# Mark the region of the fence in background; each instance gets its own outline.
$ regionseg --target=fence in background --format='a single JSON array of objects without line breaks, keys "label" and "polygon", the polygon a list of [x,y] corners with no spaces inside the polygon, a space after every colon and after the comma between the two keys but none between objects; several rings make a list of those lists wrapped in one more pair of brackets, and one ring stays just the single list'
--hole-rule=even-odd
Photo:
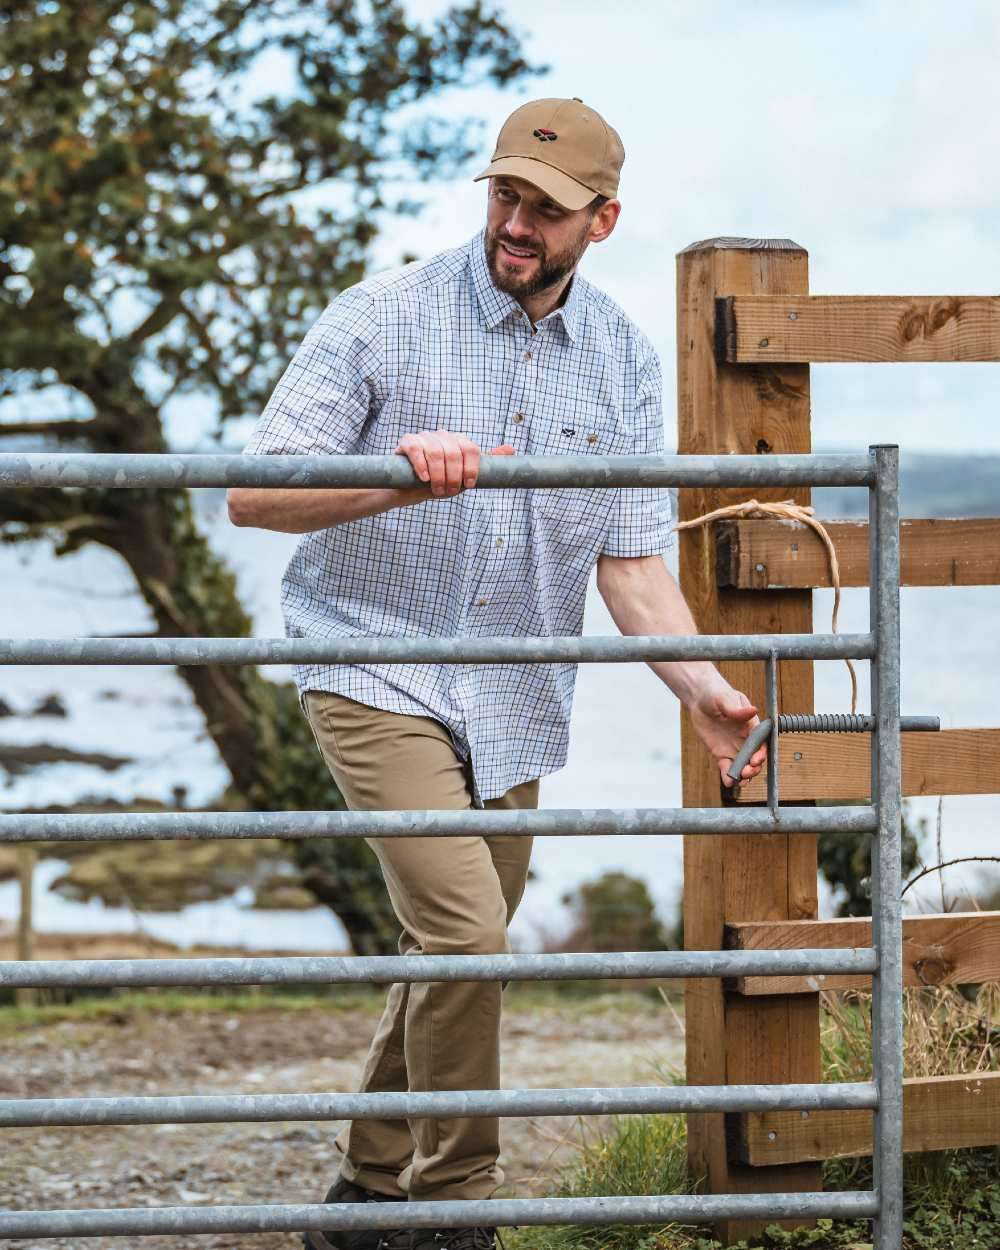
[{"label": "fence in background", "polygon": [[[574,486],[794,487],[814,483],[867,486],[870,498],[871,623],[867,633],[832,636],[769,631],[692,637],[279,640],[171,639],[0,640],[0,664],[340,662],[528,663],[732,659],[759,669],[821,657],[869,659],[873,670],[871,803],[830,808],[676,810],[248,813],[5,816],[0,819],[0,842],[178,837],[314,837],[491,834],[549,835],[684,832],[690,848],[725,830],[761,850],[824,833],[873,835],[876,914],[870,946],[817,950],[719,950],[605,954],[0,962],[0,987],[261,984],[664,977],[872,976],[876,987],[872,1081],[847,1084],[748,1082],[721,1087],[712,1080],[686,1087],[193,1097],[0,1100],[0,1127],[373,1117],[558,1114],[688,1111],[715,1115],[793,1110],[875,1113],[875,1177],[872,1191],[752,1193],[414,1203],[407,1222],[415,1226],[591,1224],[870,1217],[879,1250],[899,1250],[902,1224],[901,1161],[902,1106],[899,657],[899,549],[897,449],[877,446],[866,456],[519,457],[484,460],[478,488]],[[412,469],[399,457],[92,456],[0,455],[0,487],[412,486]],[[391,1228],[400,1217],[380,1204],[287,1205],[1,1212],[0,1238]]]},{"label": "fence in background", "polygon": [[[757,454],[769,459],[811,450],[809,362],[999,361],[1000,299],[971,297],[848,297],[808,295],[808,253],[790,240],[719,238],[694,244],[677,256],[678,450],[690,454]],[[851,945],[872,940],[872,921],[817,921],[817,845],[812,836],[755,839],[737,835],[685,840],[685,945],[700,949],[760,949]],[[809,632],[812,628],[812,588],[831,585],[828,557],[818,537],[804,524],[769,519],[723,520],[680,533],[680,582],[701,629],[712,633]],[[819,988],[870,987],[867,977],[704,979],[687,986],[687,1079],[703,1084],[812,1082],[820,1080]],[[866,1113],[752,1112],[723,1115],[706,1111],[689,1115],[689,1154],[692,1173],[707,1176],[709,1191],[818,1189],[820,1160],[873,1151],[872,1118]],[[906,1080],[904,1150],[923,1150],[1000,1143],[1000,1073]],[[904,978],[908,985],[942,985],[1000,980],[1000,913],[909,917],[903,922]],[[905,585],[983,585],[1000,583],[1000,518],[902,521],[901,576]],[[878,759],[865,736],[802,732],[781,735],[780,792],[786,803],[853,802],[868,794]],[[950,729],[937,734],[902,734],[902,794],[996,793],[1000,771],[1000,729]],[[876,585],[886,572],[871,555],[875,529],[871,522],[825,522],[837,549],[843,586]],[[682,721],[683,802],[701,810],[724,802],[718,780],[685,715]],[[781,659],[777,675],[782,713],[813,713],[813,668],[810,660]],[[749,492],[717,482],[679,491],[682,521],[748,498]],[[721,665],[728,678],[763,708],[766,694],[764,669],[740,659]],[[807,484],[751,492],[760,502],[811,502]],[[761,777],[741,788],[735,802],[743,812],[764,801],[769,778]],[[721,1221],[716,1231],[727,1241],[754,1234],[761,1224],[736,1218]]]}]

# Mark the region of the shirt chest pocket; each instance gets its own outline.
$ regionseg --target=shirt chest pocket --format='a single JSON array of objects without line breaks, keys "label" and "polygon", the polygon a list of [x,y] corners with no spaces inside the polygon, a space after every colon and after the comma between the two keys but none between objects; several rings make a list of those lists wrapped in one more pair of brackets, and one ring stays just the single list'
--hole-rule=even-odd
[{"label": "shirt chest pocket", "polygon": [[[630,453],[632,443],[631,436],[617,408],[609,405],[584,407],[568,417],[547,418],[535,423],[530,454],[542,456],[563,455],[580,457],[623,455]],[[604,523],[615,496],[615,488],[592,486],[575,486],[552,488],[531,488],[532,512],[548,524],[547,528],[551,531],[555,522],[562,531],[579,540]]]}]

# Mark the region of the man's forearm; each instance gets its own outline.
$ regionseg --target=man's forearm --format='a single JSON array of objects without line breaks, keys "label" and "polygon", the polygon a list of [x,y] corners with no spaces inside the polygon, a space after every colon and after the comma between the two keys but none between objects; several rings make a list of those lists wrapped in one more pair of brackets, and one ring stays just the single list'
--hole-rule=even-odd
[{"label": "man's forearm", "polygon": [[[667,568],[661,555],[637,558],[599,557],[597,576],[598,588],[618,629],[625,636],[656,635],[687,635],[699,632],[678,584]],[[711,661],[652,661],[649,666],[685,705],[691,705],[710,687],[728,685]]]},{"label": "man's forearm", "polygon": [[419,502],[432,497],[428,489],[422,486],[409,488],[356,488],[300,489],[232,488],[226,493],[230,520],[237,526],[246,526],[288,533],[309,533]]}]

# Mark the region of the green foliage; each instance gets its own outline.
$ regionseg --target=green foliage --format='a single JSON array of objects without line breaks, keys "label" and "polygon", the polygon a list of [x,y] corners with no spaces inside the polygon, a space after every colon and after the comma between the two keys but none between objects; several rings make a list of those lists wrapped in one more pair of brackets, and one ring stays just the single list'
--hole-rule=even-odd
[{"label": "green foliage", "polygon": [[[113,0],[11,0],[0,8],[0,126],[5,138],[0,184],[0,398],[21,397],[29,406],[26,418],[0,420],[0,446],[65,446],[93,452],[165,452],[164,406],[188,394],[209,395],[218,414],[217,438],[226,420],[258,413],[309,324],[336,293],[362,278],[370,245],[383,221],[421,206],[390,196],[394,182],[452,176],[480,146],[469,119],[425,113],[426,103],[445,89],[516,83],[537,70],[524,60],[518,36],[483,3],[456,4],[430,23],[412,22],[396,0]],[[98,542],[124,558],[163,635],[244,637],[252,631],[231,571],[209,548],[183,492],[22,490],[0,496],[2,541],[51,540],[58,555]],[[181,669],[234,783],[229,803],[259,810],[341,808],[344,804],[316,749],[291,684],[271,684],[250,667]],[[375,859],[361,841],[306,842],[298,851],[309,888],[338,911],[359,953],[393,951],[397,929]],[[29,401],[42,393],[65,400],[65,416],[35,416]],[[263,62],[270,72],[256,98],[248,74]],[[300,193],[323,189],[314,209],[303,208]]]},{"label": "green foliage", "polygon": [[644,881],[619,871],[609,871],[594,881],[582,885],[561,900],[574,910],[575,929],[566,944],[573,949],[614,952],[663,949],[668,943],[666,934],[655,913],[655,906]]},{"label": "green foliage", "polygon": [[[871,916],[871,883],[870,878],[871,834],[849,838],[833,835],[821,835],[818,844],[819,869],[835,891],[838,899],[837,916]],[[927,833],[926,820],[922,817],[914,826],[904,800],[902,818],[902,869],[904,879],[912,873],[919,863],[919,844]]]}]

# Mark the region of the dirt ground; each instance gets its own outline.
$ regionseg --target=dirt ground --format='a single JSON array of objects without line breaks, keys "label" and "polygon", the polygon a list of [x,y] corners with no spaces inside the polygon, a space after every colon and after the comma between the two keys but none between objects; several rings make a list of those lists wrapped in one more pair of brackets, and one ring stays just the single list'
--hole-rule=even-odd
[{"label": "dirt ground", "polygon": [[[271,1007],[259,1010],[132,1014],[94,1020],[71,1020],[28,1029],[0,1038],[0,1097],[313,1092],[356,1090],[366,1049],[377,1022],[377,1010],[362,1008],[289,1012]],[[10,1209],[320,1202],[330,1179],[331,1142],[339,1127],[335,1122],[4,1130],[0,1152],[0,1206]],[[655,1083],[683,1061],[683,1043],[675,1017],[663,1004],[633,994],[541,1004],[509,999],[504,1017],[503,1084],[511,1088]],[[498,1196],[536,1197],[551,1191],[559,1165],[572,1159],[579,1125],[573,1118],[505,1119],[501,1163],[508,1178]],[[180,1238],[88,1238],[0,1241],[2,1246],[63,1250],[116,1250],[133,1243],[142,1250],[179,1250]],[[298,1234],[186,1236],[194,1250],[250,1246],[258,1250],[291,1250],[301,1245]]]}]

